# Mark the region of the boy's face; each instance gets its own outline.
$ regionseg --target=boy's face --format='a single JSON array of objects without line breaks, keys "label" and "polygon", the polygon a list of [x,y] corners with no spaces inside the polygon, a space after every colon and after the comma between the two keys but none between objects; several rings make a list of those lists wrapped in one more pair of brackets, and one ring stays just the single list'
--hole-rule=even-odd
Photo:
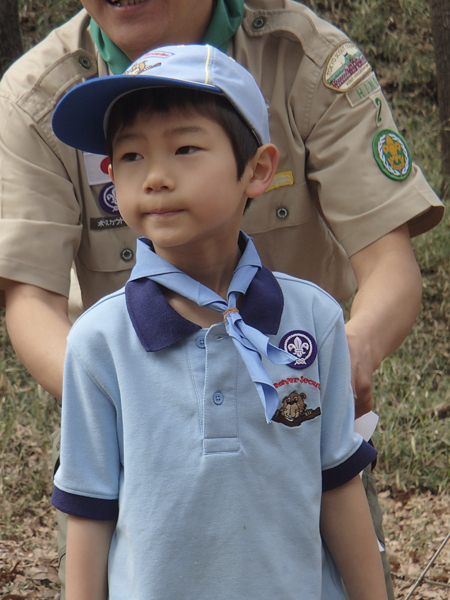
[{"label": "boy's face", "polygon": [[140,115],[131,126],[119,130],[113,141],[113,163],[111,175],[115,183],[117,200],[120,212],[127,224],[140,235],[151,239],[158,254],[172,262],[176,252],[203,252],[214,246],[226,248],[231,243],[235,246],[247,197],[246,190],[253,173],[252,166],[248,165],[241,180],[237,181],[237,169],[231,143],[221,126],[195,112],[183,113],[176,108],[166,114]]},{"label": "boy's face", "polygon": [[133,61],[151,49],[158,47],[174,44],[200,43],[203,39],[213,13],[213,0],[81,0],[82,4],[97,24],[120,49]]}]

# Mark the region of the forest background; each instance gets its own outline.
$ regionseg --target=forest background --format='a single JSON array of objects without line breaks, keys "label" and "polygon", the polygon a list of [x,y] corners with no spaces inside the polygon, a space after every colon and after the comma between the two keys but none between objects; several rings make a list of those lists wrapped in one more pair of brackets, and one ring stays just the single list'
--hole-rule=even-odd
[{"label": "forest background", "polygon": [[[376,472],[385,518],[389,554],[398,598],[450,598],[450,541],[444,548],[414,591],[413,586],[450,531],[450,356],[449,339],[450,305],[450,215],[448,211],[442,223],[432,231],[412,241],[424,282],[422,308],[411,333],[400,349],[383,363],[375,376],[375,406],[381,420],[373,440],[380,453]],[[59,425],[60,411],[53,398],[34,382],[17,360],[8,339],[3,316],[0,312],[0,599],[31,598],[55,598],[58,589],[55,515],[50,506],[51,490],[51,434]],[[399,129],[407,141],[414,159],[422,169],[430,183],[448,206],[450,194],[441,166],[441,143],[437,89],[444,76],[437,76],[428,0],[308,0],[307,4],[319,14],[344,30],[360,47],[371,64],[390,103]],[[18,14],[22,51],[26,51],[81,8],[78,0],[19,0]]]}]

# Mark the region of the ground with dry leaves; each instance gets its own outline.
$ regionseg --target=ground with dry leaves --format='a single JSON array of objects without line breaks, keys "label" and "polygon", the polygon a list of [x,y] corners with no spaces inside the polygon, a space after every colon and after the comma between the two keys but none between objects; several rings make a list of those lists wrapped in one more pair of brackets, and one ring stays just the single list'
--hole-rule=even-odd
[{"label": "ground with dry leaves", "polygon": [[[394,499],[389,492],[381,492],[380,503],[383,511],[388,555],[391,566],[397,600],[405,599],[412,588],[450,531],[450,495],[434,496],[428,493],[409,496],[403,494]],[[450,540],[425,575],[425,581],[419,586],[411,597],[414,600],[426,599],[448,600],[450,596]]]},{"label": "ground with dry leaves", "polygon": [[57,573],[58,561],[56,545],[56,519],[47,497],[25,517],[14,535],[0,537],[0,587],[2,600],[15,600],[19,598],[42,599],[54,599],[58,596],[59,582]]}]

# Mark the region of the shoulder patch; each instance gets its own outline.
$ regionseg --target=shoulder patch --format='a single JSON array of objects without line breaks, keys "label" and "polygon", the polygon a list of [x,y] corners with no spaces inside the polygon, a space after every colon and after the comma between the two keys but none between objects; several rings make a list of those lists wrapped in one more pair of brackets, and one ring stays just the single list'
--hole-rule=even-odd
[{"label": "shoulder patch", "polygon": [[371,67],[362,53],[356,45],[351,42],[345,42],[333,51],[327,60],[323,75],[323,79],[325,86],[338,92],[346,93],[371,72]]},{"label": "shoulder patch", "polygon": [[399,133],[389,129],[383,129],[374,136],[372,145],[374,157],[382,172],[388,177],[395,180],[401,181],[407,178],[411,172],[412,164],[411,157],[408,148],[404,139]]}]

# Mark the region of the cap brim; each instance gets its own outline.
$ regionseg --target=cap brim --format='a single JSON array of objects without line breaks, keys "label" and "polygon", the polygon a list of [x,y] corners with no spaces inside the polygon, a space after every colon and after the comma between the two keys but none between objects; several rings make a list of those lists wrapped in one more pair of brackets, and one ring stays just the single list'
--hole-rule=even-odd
[{"label": "cap brim", "polygon": [[134,75],[119,75],[92,79],[81,84],[71,90],[64,96],[55,109],[52,121],[53,130],[58,138],[65,143],[80,150],[96,154],[106,154],[104,126],[105,117],[111,104],[120,97],[132,91],[156,87],[172,87],[198,89],[223,95],[219,87],[182,80],[163,77],[154,77]]}]

